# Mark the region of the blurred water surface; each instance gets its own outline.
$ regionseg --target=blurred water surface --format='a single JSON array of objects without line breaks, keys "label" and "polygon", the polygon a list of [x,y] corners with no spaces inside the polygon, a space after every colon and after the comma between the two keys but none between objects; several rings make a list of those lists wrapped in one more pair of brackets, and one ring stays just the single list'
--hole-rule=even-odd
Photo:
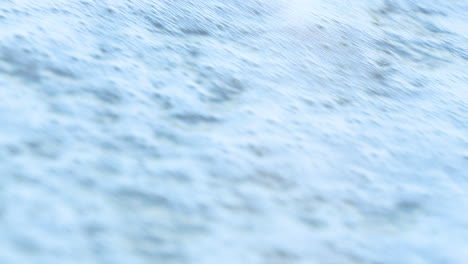
[{"label": "blurred water surface", "polygon": [[464,0],[361,0],[226,0],[140,1],[0,0],[0,264],[100,263],[122,264],[187,263],[421,264],[464,264],[468,262],[468,135],[467,20],[468,2]]}]

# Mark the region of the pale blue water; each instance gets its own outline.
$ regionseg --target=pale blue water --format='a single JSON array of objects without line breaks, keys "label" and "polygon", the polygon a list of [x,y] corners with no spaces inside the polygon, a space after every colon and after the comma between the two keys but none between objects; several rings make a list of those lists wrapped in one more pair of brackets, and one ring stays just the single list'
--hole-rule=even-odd
[{"label": "pale blue water", "polygon": [[66,1],[0,0],[0,264],[100,263],[119,264],[188,263],[236,264],[240,263],[367,264],[463,264],[468,263],[468,152],[467,1],[404,0],[372,1],[328,0],[122,1]]}]

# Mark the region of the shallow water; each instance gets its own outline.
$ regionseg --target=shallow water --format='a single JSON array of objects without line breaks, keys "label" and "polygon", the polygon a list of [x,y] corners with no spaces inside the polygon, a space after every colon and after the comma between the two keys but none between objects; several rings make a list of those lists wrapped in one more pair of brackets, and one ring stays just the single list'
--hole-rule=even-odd
[{"label": "shallow water", "polygon": [[328,0],[243,0],[127,1],[2,0],[0,10],[0,263],[113,263],[218,263],[397,264],[441,263],[464,264],[468,262],[468,152],[467,1],[403,0],[372,1]]}]

